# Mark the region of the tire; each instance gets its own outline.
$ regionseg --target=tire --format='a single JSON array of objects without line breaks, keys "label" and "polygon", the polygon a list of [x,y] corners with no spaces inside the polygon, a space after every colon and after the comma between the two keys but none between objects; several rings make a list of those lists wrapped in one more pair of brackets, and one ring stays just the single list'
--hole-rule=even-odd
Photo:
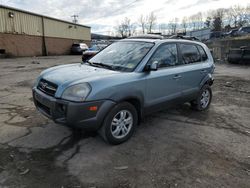
[{"label": "tire", "polygon": [[127,102],[124,102],[117,104],[108,114],[104,120],[103,124],[99,131],[99,133],[104,140],[110,144],[115,145],[120,144],[128,140],[134,133],[137,126],[138,120],[138,115],[136,110],[134,106],[131,104]]},{"label": "tire", "polygon": [[[203,86],[200,91],[198,95],[197,100],[196,98],[193,102],[192,100],[191,103],[192,108],[198,111],[204,111],[208,109],[210,105],[212,98],[212,91],[210,86],[206,84],[206,85]],[[209,97],[205,99],[204,97]]]}]

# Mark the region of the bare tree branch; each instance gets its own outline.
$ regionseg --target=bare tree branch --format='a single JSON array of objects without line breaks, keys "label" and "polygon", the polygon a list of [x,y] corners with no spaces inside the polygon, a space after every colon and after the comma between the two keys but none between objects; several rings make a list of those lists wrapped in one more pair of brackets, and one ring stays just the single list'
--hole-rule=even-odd
[{"label": "bare tree branch", "polygon": [[152,33],[153,27],[155,26],[157,19],[157,18],[152,11],[147,17],[146,20],[147,25],[146,23],[147,32],[149,33]]},{"label": "bare tree branch", "polygon": [[138,21],[139,21],[139,25],[141,26],[142,32],[144,34],[145,34],[146,24],[146,18],[142,15],[141,15]]}]

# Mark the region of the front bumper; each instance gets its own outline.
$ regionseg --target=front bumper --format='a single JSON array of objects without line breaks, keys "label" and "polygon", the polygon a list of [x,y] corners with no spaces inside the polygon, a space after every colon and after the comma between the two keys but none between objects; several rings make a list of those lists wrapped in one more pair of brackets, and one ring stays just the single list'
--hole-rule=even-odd
[{"label": "front bumper", "polygon": [[[65,100],[55,98],[47,95],[41,91],[34,87],[32,91],[33,93],[33,97],[34,103],[37,109],[44,115],[52,120],[57,123],[63,124],[74,127],[92,130],[97,130],[101,126],[104,119],[106,115],[115,104],[115,102],[108,100],[104,100],[88,102],[72,102]],[[90,108],[94,106],[98,107],[96,111],[91,111]]]}]

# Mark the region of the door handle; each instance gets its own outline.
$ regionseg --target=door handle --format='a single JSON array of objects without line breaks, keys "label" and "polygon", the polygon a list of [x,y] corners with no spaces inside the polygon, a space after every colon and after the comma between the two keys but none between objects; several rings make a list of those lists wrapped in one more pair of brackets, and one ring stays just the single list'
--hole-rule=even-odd
[{"label": "door handle", "polygon": [[176,75],[172,78],[175,79],[179,79],[183,76],[180,75]]},{"label": "door handle", "polygon": [[202,74],[207,72],[207,70],[202,70],[200,71]]}]

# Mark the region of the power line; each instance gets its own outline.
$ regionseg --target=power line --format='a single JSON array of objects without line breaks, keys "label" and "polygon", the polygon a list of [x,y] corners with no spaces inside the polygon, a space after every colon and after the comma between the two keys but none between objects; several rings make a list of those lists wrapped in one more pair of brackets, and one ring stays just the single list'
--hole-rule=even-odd
[{"label": "power line", "polygon": [[78,15],[73,14],[75,15],[70,16],[73,17],[73,23],[76,23],[74,24],[78,23],[78,19],[77,21]]}]

